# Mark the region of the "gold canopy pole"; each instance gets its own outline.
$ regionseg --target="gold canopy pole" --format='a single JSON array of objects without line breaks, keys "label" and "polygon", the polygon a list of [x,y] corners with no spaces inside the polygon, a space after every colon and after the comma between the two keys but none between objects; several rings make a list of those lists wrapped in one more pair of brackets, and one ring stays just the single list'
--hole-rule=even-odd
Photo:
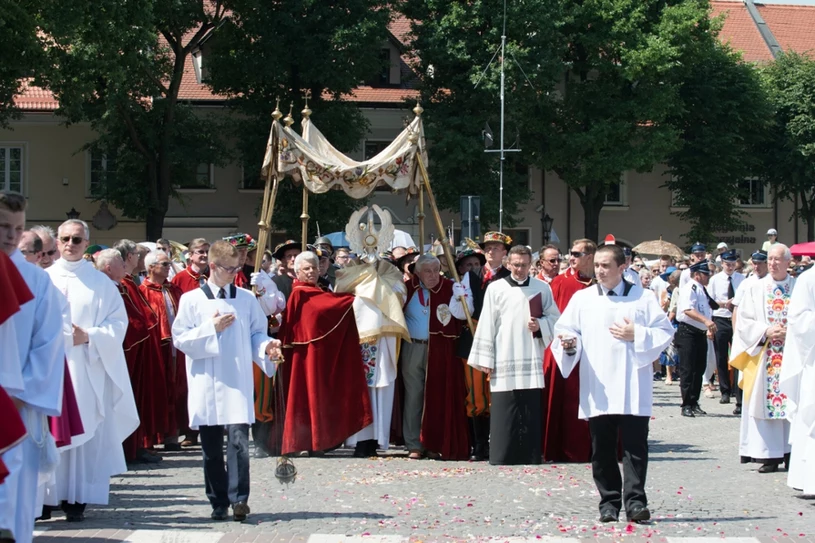
[{"label": "gold canopy pole", "polygon": [[[258,242],[255,259],[254,268],[256,273],[261,269],[262,259],[268,243],[271,224],[279,183],[278,184],[277,165],[278,141],[277,131],[273,129],[271,145],[271,153],[272,161],[269,165],[266,176],[260,221],[259,222]],[[273,127],[283,115],[279,110],[279,98],[275,109],[272,114],[273,120]],[[257,295],[257,287],[253,286],[253,292]]]},{"label": "gold canopy pole", "polygon": [[420,185],[419,191],[418,208],[418,212],[417,216],[419,223],[419,236],[420,240],[419,247],[420,255],[424,254],[425,224],[424,223],[425,216],[424,209],[424,186]]},{"label": "gold canopy pole", "polygon": [[[456,282],[460,282],[460,278],[456,269],[454,259],[450,251],[450,241],[447,235],[447,231],[442,222],[432,189],[429,182],[429,177],[424,163],[422,157],[421,152],[417,152],[416,158],[417,162],[423,182],[422,187],[424,191],[420,190],[420,198],[423,192],[426,191],[430,207],[432,211],[439,234],[449,270]],[[467,323],[473,335],[475,334],[475,326],[465,300],[461,300]],[[418,103],[413,111],[419,117],[424,110]],[[422,204],[420,199],[420,210],[422,210]]]},{"label": "gold canopy pole", "polygon": [[[308,223],[310,218],[308,213],[309,209],[309,194],[304,178],[303,183],[303,199],[301,219],[302,223],[301,240],[303,250],[305,251],[308,243]],[[304,95],[305,103],[304,109],[300,112],[303,116],[303,136],[306,137],[305,129],[305,125],[309,120],[312,111],[308,106],[308,99],[310,95],[310,91],[307,90]]]}]

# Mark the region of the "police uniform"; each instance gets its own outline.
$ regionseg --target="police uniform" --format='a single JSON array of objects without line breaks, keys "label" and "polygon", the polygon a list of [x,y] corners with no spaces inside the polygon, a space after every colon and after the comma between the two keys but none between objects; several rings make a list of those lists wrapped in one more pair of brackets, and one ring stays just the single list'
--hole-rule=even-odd
[{"label": "police uniform", "polygon": [[[677,306],[677,317],[678,325],[674,341],[679,356],[680,388],[682,396],[682,415],[687,416],[694,416],[694,412],[702,414],[699,404],[703,377],[707,366],[707,328],[704,324],[689,317],[684,312],[688,310],[694,310],[708,320],[712,320],[712,310],[708,296],[703,286],[692,277],[685,286],[680,288],[680,295]],[[710,274],[709,264],[704,261],[694,264],[690,269],[691,274],[698,272]]]},{"label": "police uniform", "polygon": [[[713,311],[713,320],[717,327],[714,341],[721,398],[720,403],[725,404],[730,403],[730,398],[734,393],[729,374],[729,348],[733,337],[732,312],[722,306]],[[742,274],[735,272],[729,275],[724,270],[711,277],[708,287],[708,292],[715,301],[723,305],[726,301],[734,299],[737,290],[745,278]],[[736,251],[730,250],[721,254],[722,261],[735,263],[738,259]]]},{"label": "police uniform", "polygon": [[[686,285],[691,279],[691,272],[690,267],[682,271],[680,278],[679,285],[680,289]],[[691,250],[691,254],[698,253],[706,253],[706,246],[698,241],[692,245]]]}]

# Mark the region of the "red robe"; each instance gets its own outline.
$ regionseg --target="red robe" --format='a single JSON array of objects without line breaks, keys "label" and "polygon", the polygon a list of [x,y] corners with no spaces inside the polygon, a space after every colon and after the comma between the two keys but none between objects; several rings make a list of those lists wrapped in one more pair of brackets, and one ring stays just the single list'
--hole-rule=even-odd
[{"label": "red robe", "polygon": [[[576,368],[567,379],[564,379],[549,348],[547,348],[544,357],[544,371],[545,387],[543,391],[543,453],[544,461],[585,463],[590,461],[592,449],[588,421],[578,419],[579,396],[579,372]],[[566,273],[557,276],[550,284],[555,302],[562,313],[574,294],[592,284],[592,280],[585,281],[579,278],[570,268]]]},{"label": "red robe", "polygon": [[126,308],[129,322],[123,347],[141,425],[124,443],[126,458],[134,459],[138,449],[150,447],[155,444],[156,436],[167,432],[169,423],[168,417],[167,392],[164,366],[160,352],[159,322],[157,316],[150,307],[132,278],[127,275],[118,286]]},{"label": "red robe", "polygon": [[[424,407],[420,437],[422,445],[427,451],[440,454],[444,460],[467,460],[469,456],[469,442],[466,406],[467,393],[464,370],[464,366],[456,355],[456,343],[461,332],[461,322],[450,315],[446,325],[440,319],[439,306],[449,304],[453,294],[453,281],[443,278],[435,290],[430,289],[430,323],[427,366],[425,384]],[[413,275],[407,285],[406,306],[419,287],[419,280]]]},{"label": "red robe", "polygon": [[202,278],[206,281],[206,277],[202,274],[195,273],[189,265],[188,267],[175,275],[172,280],[172,284],[173,284],[179,287],[182,293],[185,293],[200,287],[200,282]]},{"label": "red robe", "polygon": [[278,338],[283,343],[287,369],[287,397],[282,449],[282,454],[304,451],[321,451],[334,447],[372,423],[373,418],[367,384],[364,374],[358,332],[352,306],[354,299],[352,294],[325,293],[319,287],[294,280]]},{"label": "red robe", "polygon": [[[33,295],[15,265],[5,253],[0,250],[0,326],[19,311],[21,305],[33,299]],[[20,443],[26,437],[27,432],[17,409],[4,389],[0,386],[0,484],[10,472],[2,460],[2,454]],[[18,360],[0,360],[0,364],[19,364]]]},{"label": "red robe", "polygon": [[[165,372],[165,381],[167,389],[168,417],[168,435],[173,435],[188,426],[186,366],[184,353],[172,347],[172,321],[177,313],[179,303],[182,292],[178,286],[169,282],[159,285],[146,278],[138,288],[158,318],[159,324],[161,354]],[[169,294],[173,315],[171,320],[165,300],[165,291]]]}]

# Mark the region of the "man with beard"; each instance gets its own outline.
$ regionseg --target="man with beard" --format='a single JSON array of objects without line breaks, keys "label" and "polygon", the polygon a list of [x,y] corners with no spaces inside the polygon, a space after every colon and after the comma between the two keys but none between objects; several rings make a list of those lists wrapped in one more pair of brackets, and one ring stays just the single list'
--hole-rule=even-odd
[{"label": "man with beard", "polygon": [[[580,372],[571,372],[567,378],[563,377],[551,352],[548,348],[544,356],[545,387],[543,393],[543,457],[545,461],[562,462],[589,462],[591,457],[591,438],[588,423],[578,417],[580,393]],[[597,249],[596,243],[588,239],[579,239],[573,242],[569,255],[569,268],[550,283],[554,300],[561,314],[565,311],[573,295],[593,284],[594,264],[594,255]]]}]

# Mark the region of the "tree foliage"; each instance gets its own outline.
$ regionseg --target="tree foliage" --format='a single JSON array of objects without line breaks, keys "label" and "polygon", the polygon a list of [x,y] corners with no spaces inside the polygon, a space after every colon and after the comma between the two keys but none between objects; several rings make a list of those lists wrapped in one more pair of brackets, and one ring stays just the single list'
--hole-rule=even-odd
[{"label": "tree foliage", "polygon": [[42,59],[41,49],[38,42],[36,32],[36,21],[31,12],[28,0],[23,0],[12,2],[4,2],[0,14],[0,51],[4,52],[0,66],[0,128],[8,127],[8,121],[19,114],[14,104],[14,98],[21,90],[24,84],[33,77]]},{"label": "tree foliage", "polygon": [[807,226],[807,241],[815,241],[815,61],[812,57],[789,51],[779,55],[773,62],[765,66],[762,71],[764,86],[774,112],[769,138],[770,143],[767,154],[766,177],[775,188],[779,197],[799,200],[794,216],[802,218]]},{"label": "tree foliage", "polygon": [[[387,26],[391,16],[388,3],[380,0],[345,0],[334,2],[303,0],[288,2],[269,2],[261,0],[231,0],[229,4],[232,14],[219,29],[209,55],[210,83],[215,91],[231,97],[230,106],[235,114],[231,120],[237,155],[251,172],[259,172],[276,99],[280,97],[284,114],[290,102],[302,107],[304,93],[309,92],[313,123],[343,152],[353,152],[367,132],[368,123],[356,104],[342,100],[362,82],[382,70],[379,49],[388,40]],[[338,191],[323,195],[311,195],[309,199],[309,238],[316,236],[317,221],[323,233],[341,229],[354,209],[362,205]],[[273,217],[273,227],[299,240],[302,190],[286,178],[282,182]],[[295,118],[300,119],[298,106],[294,111]]]}]

